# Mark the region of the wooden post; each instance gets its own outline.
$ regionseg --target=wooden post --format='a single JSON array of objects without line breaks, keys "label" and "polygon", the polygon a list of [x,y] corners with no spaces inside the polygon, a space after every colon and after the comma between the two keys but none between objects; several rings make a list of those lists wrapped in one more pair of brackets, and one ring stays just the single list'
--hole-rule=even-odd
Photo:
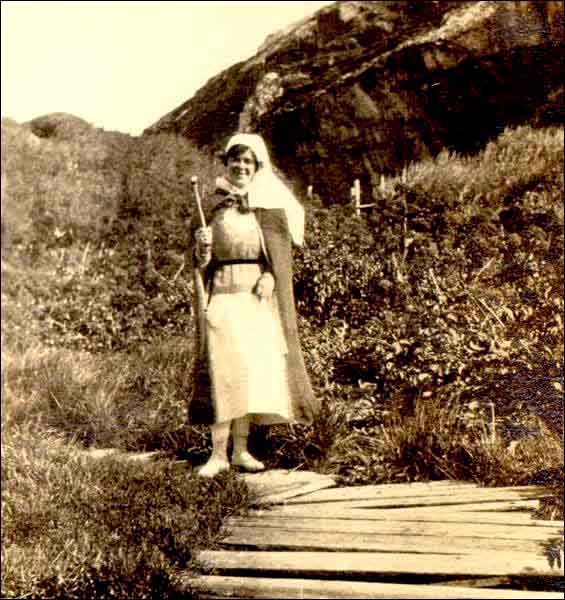
[{"label": "wooden post", "polygon": [[352,202],[355,213],[358,216],[360,216],[360,210],[356,200],[354,187],[352,186],[349,191],[350,193],[351,202]]},{"label": "wooden post", "polygon": [[407,169],[406,165],[405,165],[402,170],[401,177],[401,182],[402,184],[406,184],[407,180]]},{"label": "wooden post", "polygon": [[355,178],[354,184],[350,191],[355,210],[355,214],[359,217],[361,213],[360,211],[361,203],[361,197],[360,180]]}]

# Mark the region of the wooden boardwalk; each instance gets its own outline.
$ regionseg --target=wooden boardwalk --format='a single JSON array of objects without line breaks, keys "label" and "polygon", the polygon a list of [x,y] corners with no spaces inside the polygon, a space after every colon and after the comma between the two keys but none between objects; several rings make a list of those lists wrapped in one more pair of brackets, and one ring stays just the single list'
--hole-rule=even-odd
[{"label": "wooden boardwalk", "polygon": [[331,477],[305,472],[269,471],[243,476],[255,496],[254,507],[246,517],[228,519],[221,549],[202,552],[199,558],[210,574],[186,582],[204,598],[513,598],[563,598],[563,522],[532,520],[532,513],[546,492],[534,487],[482,488],[470,483],[444,482],[381,485],[337,488]]}]

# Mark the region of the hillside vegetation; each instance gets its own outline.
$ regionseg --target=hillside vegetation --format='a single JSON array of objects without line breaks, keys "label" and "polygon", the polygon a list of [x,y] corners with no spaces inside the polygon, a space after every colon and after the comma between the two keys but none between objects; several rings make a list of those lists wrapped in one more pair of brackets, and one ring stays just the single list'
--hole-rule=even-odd
[{"label": "hillside vegetation", "polygon": [[[165,134],[138,138],[83,127],[71,134],[37,127],[2,121],[2,595],[52,594],[68,597],[149,597],[153,587],[164,597],[178,590],[178,570],[199,546],[214,544],[223,515],[244,509],[247,494],[231,473],[211,483],[197,481],[189,466],[202,462],[209,451],[208,431],[184,425],[191,343],[190,271],[184,260],[186,221],[193,211],[189,180],[196,173],[207,190],[220,166],[204,158],[184,139]],[[305,359],[324,407],[314,426],[257,428],[251,437],[257,454],[272,467],[317,469],[349,483],[467,478],[486,485],[543,484],[556,488],[555,501],[544,506],[543,517],[563,516],[563,128],[534,129],[526,126],[507,130],[473,157],[442,152],[437,158],[409,165],[401,175],[373,181],[372,207],[358,218],[348,206],[333,206],[330,197],[308,205],[306,246],[295,254],[295,288]],[[95,447],[162,451],[164,458],[187,458],[186,468],[165,459],[141,468],[109,458],[95,463],[82,450]]]}]

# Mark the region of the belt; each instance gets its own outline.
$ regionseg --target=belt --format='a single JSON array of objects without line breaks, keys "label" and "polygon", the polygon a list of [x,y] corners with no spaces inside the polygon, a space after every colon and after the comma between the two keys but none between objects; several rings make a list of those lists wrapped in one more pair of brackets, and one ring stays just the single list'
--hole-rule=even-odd
[{"label": "belt", "polygon": [[243,264],[266,264],[266,261],[262,258],[257,258],[255,259],[239,259],[219,260],[214,262],[214,267],[217,268],[228,265]]},{"label": "belt", "polygon": [[[218,269],[226,265],[247,264],[268,265],[267,261],[262,257],[258,258],[252,259],[238,259],[218,260],[213,262],[213,268],[214,272]],[[210,289],[209,300],[210,301],[212,296],[212,292],[214,288],[214,280],[212,276],[212,284]],[[247,288],[239,290],[240,289],[234,289],[229,291],[248,291]]]}]

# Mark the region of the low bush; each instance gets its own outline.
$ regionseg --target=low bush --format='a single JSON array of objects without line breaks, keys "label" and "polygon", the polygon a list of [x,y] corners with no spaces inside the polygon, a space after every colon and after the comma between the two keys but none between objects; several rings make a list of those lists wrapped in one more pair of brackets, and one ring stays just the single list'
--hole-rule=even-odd
[{"label": "low bush", "polygon": [[494,402],[499,415],[538,414],[555,432],[563,428],[563,206],[563,129],[535,130],[524,127],[506,132],[477,156],[464,158],[443,153],[436,159],[408,167],[402,176],[385,180],[374,189],[375,206],[365,218],[355,217],[347,207],[310,211],[306,247],[297,257],[295,275],[296,300],[302,315],[324,332],[314,337],[328,340],[306,354],[313,374],[325,373],[326,380],[344,384],[368,383],[374,385],[374,394],[387,408],[400,406],[412,411],[418,398]]},{"label": "low bush", "polygon": [[68,126],[74,131],[75,120],[67,115],[48,116],[35,120],[35,130],[47,131],[45,137],[37,137],[29,124],[23,125],[4,119],[2,125],[2,256],[7,265],[17,266],[21,276],[7,279],[10,292],[25,290],[29,295],[40,338],[45,344],[95,352],[115,351],[145,343],[165,334],[182,335],[189,326],[191,306],[191,274],[185,262],[187,222],[194,208],[190,178],[198,174],[204,192],[209,191],[220,166],[206,158],[181,136],[163,134],[136,138],[81,125],[75,137],[57,134]]},{"label": "low bush", "polygon": [[[360,483],[404,479],[468,477],[486,484],[506,485],[555,477],[563,484],[558,448],[562,448],[563,414],[563,129],[535,130],[523,127],[505,132],[476,156],[463,157],[445,152],[433,160],[411,165],[401,175],[374,182],[374,207],[358,218],[349,207],[309,208],[306,243],[295,261],[295,288],[308,367],[320,389],[336,385],[347,409],[349,434],[333,445],[333,463],[345,481]],[[476,402],[483,416],[495,411],[498,446],[470,442],[457,434],[457,418]],[[437,435],[444,435],[453,426],[453,445],[442,447],[443,462],[436,460]],[[419,472],[402,471],[414,464],[410,457],[419,454]],[[507,452],[509,447],[522,449],[523,462]],[[542,437],[551,445],[540,456],[538,445]],[[437,423],[444,423],[444,433],[439,432]]]},{"label": "low bush", "polygon": [[531,419],[529,437],[521,437],[517,443],[510,445],[498,431],[494,410],[485,411],[478,401],[464,405],[457,403],[449,405],[435,399],[421,400],[417,402],[414,415],[406,416],[394,411],[386,415],[382,425],[375,433],[377,447],[372,465],[378,479],[409,481],[444,479],[467,481],[475,481],[483,485],[527,485],[533,483],[546,468],[548,464],[552,464],[553,477],[548,479],[547,484],[558,485],[563,473],[562,444],[560,438],[549,431],[542,421]]}]

